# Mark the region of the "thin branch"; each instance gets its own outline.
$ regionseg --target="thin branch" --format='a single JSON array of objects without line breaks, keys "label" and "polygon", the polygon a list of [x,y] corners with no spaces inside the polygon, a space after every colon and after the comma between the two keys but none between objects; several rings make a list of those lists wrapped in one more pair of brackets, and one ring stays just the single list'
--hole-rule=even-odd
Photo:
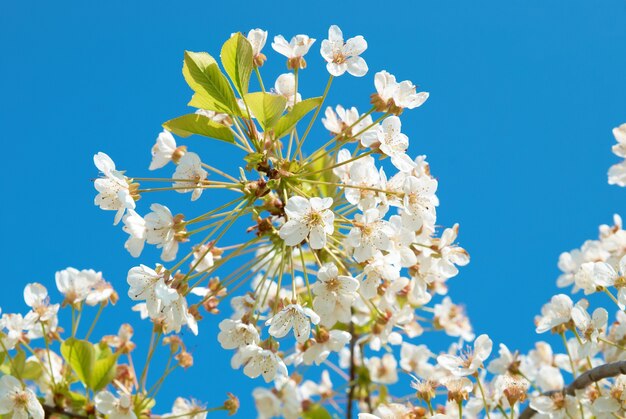
[{"label": "thin branch", "polygon": [[[605,364],[589,370],[582,374],[563,390],[548,392],[542,394],[548,396],[560,392],[566,395],[575,395],[575,390],[582,390],[592,384],[597,383],[603,379],[615,377],[621,374],[626,375],[626,361],[620,361],[616,362]],[[537,412],[529,406],[520,414],[520,419],[529,419]]]}]

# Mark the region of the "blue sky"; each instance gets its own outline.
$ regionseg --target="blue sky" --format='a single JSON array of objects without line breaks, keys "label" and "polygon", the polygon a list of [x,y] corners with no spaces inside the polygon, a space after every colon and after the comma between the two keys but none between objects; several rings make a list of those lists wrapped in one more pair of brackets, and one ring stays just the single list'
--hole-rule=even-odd
[{"label": "blue sky", "polygon": [[[295,3],[239,1],[235,10],[225,2],[168,2],[162,1],[54,2],[13,1],[5,3],[0,18],[0,116],[4,171],[2,178],[3,202],[0,209],[3,221],[2,262],[5,285],[0,303],[5,312],[25,309],[21,301],[22,285],[35,280],[53,287],[54,271],[70,266],[102,270],[123,296],[118,306],[102,324],[101,333],[112,333],[119,318],[136,319],[128,310],[125,280],[127,269],[137,263],[123,250],[124,233],[111,226],[113,214],[100,212],[93,204],[92,178],[97,175],[90,156],[101,150],[109,153],[120,166],[136,174],[147,173],[151,146],[163,121],[186,112],[189,92],[181,75],[182,50],[205,50],[216,55],[229,33],[259,27],[269,30],[270,35],[305,33],[317,38],[300,85],[306,95],[321,95],[327,77],[317,50],[330,24],[339,24],[347,36],[363,34],[370,46],[364,55],[372,71],[362,79],[342,77],[335,83],[327,103],[366,108],[375,70],[386,69],[402,79],[410,79],[432,95],[424,107],[405,114],[402,125],[411,139],[411,154],[426,154],[440,183],[440,224],[461,223],[460,240],[473,259],[450,284],[453,300],[465,302],[476,331],[489,333],[494,340],[526,351],[534,339],[533,317],[556,290],[557,255],[597,235],[597,225],[611,222],[613,212],[623,213],[626,191],[607,185],[606,171],[613,162],[611,128],[626,121],[626,0],[584,1],[580,0],[456,1],[339,2]],[[167,410],[174,395],[194,396],[211,406],[221,403],[225,391],[240,389],[241,396],[255,384],[227,365],[231,354],[219,349],[215,338],[217,318],[202,323],[200,338],[192,341],[198,364],[187,373],[179,372],[165,389],[159,411]],[[239,161],[239,154],[227,154],[200,139],[191,139],[201,152],[219,153],[222,168]],[[278,75],[284,61],[268,50],[268,72]],[[250,400],[243,396],[244,417],[251,417]],[[147,338],[146,330],[137,330],[138,340]],[[154,253],[147,253],[141,262],[152,262]],[[175,200],[184,211],[187,200]],[[219,201],[205,198],[205,206]]]}]

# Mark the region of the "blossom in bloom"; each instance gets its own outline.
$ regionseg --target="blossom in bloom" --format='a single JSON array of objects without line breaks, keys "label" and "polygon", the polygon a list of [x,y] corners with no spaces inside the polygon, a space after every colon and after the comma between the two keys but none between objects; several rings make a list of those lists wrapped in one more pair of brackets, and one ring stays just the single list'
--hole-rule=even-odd
[{"label": "blossom in bloom", "polygon": [[321,324],[327,327],[331,327],[338,321],[346,323],[350,322],[352,302],[356,299],[356,292],[359,287],[359,282],[351,276],[343,275],[339,275],[339,271],[335,264],[331,263],[327,263],[320,268],[317,275],[317,281],[310,287],[315,296],[313,303],[313,307],[315,311],[319,316],[321,320]]},{"label": "blossom in bloom", "polygon": [[280,357],[272,351],[261,348],[255,345],[248,345],[239,349],[231,361],[231,366],[235,369],[239,369],[243,364],[244,368],[244,374],[251,378],[255,378],[262,375],[265,381],[269,382],[273,380],[278,376],[283,376],[287,375],[287,369],[284,363]]},{"label": "blossom in bloom", "polygon": [[318,366],[327,359],[331,352],[339,352],[348,344],[351,338],[350,333],[339,330],[331,330],[324,333],[321,332],[316,335],[315,343],[313,343],[306,349],[302,355],[302,360],[305,365],[310,365],[314,363]]},{"label": "blossom in bloom", "polygon": [[44,419],[44,410],[37,397],[31,389],[23,387],[19,380],[10,375],[5,375],[0,378],[0,414],[5,415],[12,414],[12,418],[17,419]]},{"label": "blossom in bloom", "polygon": [[254,325],[244,323],[240,320],[224,319],[219,324],[220,331],[218,335],[218,341],[224,349],[236,349],[247,345],[258,344],[260,339],[258,331]]},{"label": "blossom in bloom", "polygon": [[126,391],[118,391],[118,397],[114,396],[111,392],[105,390],[97,393],[95,397],[95,406],[97,411],[111,419],[137,419],[137,417],[133,410],[133,401],[131,395]]},{"label": "blossom in bloom", "polygon": [[589,314],[586,308],[586,304],[577,303],[574,307],[571,312],[572,319],[577,328],[581,333],[582,337],[587,340],[596,343],[598,342],[598,338],[602,336],[606,330],[608,319],[608,313],[606,309],[600,307],[595,309],[592,315]]},{"label": "blossom in bloom", "polygon": [[437,362],[443,367],[449,371],[454,375],[459,377],[473,375],[482,366],[484,361],[488,358],[491,353],[493,343],[487,335],[484,334],[477,337],[475,341],[473,350],[463,356],[457,356],[449,354],[442,354],[437,357]]},{"label": "blossom in bloom", "polygon": [[168,208],[160,204],[155,203],[150,206],[151,212],[145,216],[145,235],[148,243],[157,245],[157,248],[162,248],[161,258],[165,261],[171,261],[175,259],[178,250],[177,229],[177,221]]},{"label": "blossom in bloom", "polygon": [[393,233],[393,228],[389,222],[381,218],[385,215],[378,208],[372,208],[367,210],[362,214],[355,215],[354,224],[356,226],[351,229],[346,240],[354,250],[353,256],[359,262],[364,262],[373,257],[377,250],[388,251],[391,249],[391,242],[390,237]]},{"label": "blossom in bloom", "polygon": [[182,156],[172,178],[176,179],[174,186],[177,192],[182,193],[192,192],[191,200],[194,201],[198,199],[201,195],[203,190],[202,185],[208,174],[202,167],[200,158],[196,153],[188,152]]},{"label": "blossom in bloom", "polygon": [[386,353],[382,358],[376,357],[371,357],[366,361],[366,365],[370,373],[371,380],[376,383],[383,384],[395,384],[398,380],[397,365],[397,361],[392,353]]},{"label": "blossom in bloom", "polygon": [[571,320],[571,312],[573,308],[573,303],[569,296],[563,294],[559,294],[552,297],[549,303],[544,305],[541,310],[541,314],[536,321],[536,333],[543,333],[553,328],[568,322]]},{"label": "blossom in bloom", "polygon": [[429,95],[427,92],[417,92],[413,83],[409,81],[397,82],[395,77],[386,71],[382,71],[375,74],[375,86],[377,93],[373,99],[374,106],[381,111],[386,110],[396,114],[401,113],[404,108],[412,109],[420,106],[428,99]]},{"label": "blossom in bloom", "polygon": [[25,302],[32,310],[27,314],[27,318],[31,318],[35,322],[46,322],[55,319],[59,308],[59,304],[49,304],[48,290],[44,286],[38,283],[31,283],[26,285],[23,293]]},{"label": "blossom in bloom", "polygon": [[194,400],[190,400],[180,397],[175,399],[172,409],[171,415],[164,415],[165,419],[169,416],[179,418],[177,417],[182,417],[190,419],[205,419],[207,416],[206,407],[200,405]]},{"label": "blossom in bloom", "polygon": [[179,294],[174,290],[172,290],[165,284],[163,274],[160,273],[144,265],[131,268],[128,273],[127,281],[130,286],[128,293],[129,298],[136,301],[145,300],[148,314],[151,318],[155,318],[160,315],[163,307],[176,299]]},{"label": "blossom in bloom", "polygon": [[261,52],[265,45],[267,40],[268,32],[257,28],[249,31],[246,37],[250,43],[252,47],[253,57],[253,61],[256,66],[259,67],[263,64],[266,58],[264,54]]},{"label": "blossom in bloom", "polygon": [[[355,106],[347,109],[340,105],[336,105],[335,110],[330,106],[326,108],[325,114],[325,118],[322,118],[322,122],[325,128],[334,135],[338,135],[342,134],[346,138],[354,138],[354,141],[360,141],[364,133],[368,131],[368,127],[372,124],[372,120],[371,115],[361,116]],[[346,170],[340,166],[334,170]]]},{"label": "blossom in bloom", "polygon": [[613,129],[613,134],[617,142],[612,148],[614,154],[625,159],[621,162],[614,165],[609,169],[608,176],[609,180],[608,181],[609,184],[615,184],[619,186],[626,186],[626,123]]},{"label": "blossom in bloom", "polygon": [[129,209],[122,219],[124,224],[123,231],[130,235],[124,246],[133,257],[139,257],[143,250],[146,239],[146,224],[145,219],[132,209]]},{"label": "blossom in bloom", "polygon": [[407,136],[401,132],[401,120],[396,116],[390,116],[384,120],[381,124],[363,134],[361,141],[362,146],[378,149],[383,154],[391,158],[392,164],[399,170],[403,172],[409,172],[416,167],[416,163],[406,154],[409,144],[409,140]]},{"label": "blossom in bloom", "polygon": [[315,41],[316,40],[308,36],[303,34],[294,36],[288,43],[282,35],[275,36],[273,43],[271,45],[274,50],[284,56],[288,59],[287,65],[289,69],[302,68],[306,68],[306,62],[303,57],[307,54],[310,48]]},{"label": "blossom in bloom", "polygon": [[269,419],[280,416],[281,412],[281,401],[275,393],[269,389],[258,387],[253,390],[252,394],[257,412],[257,419]]},{"label": "blossom in bloom", "polygon": [[274,86],[274,90],[276,94],[285,98],[287,102],[286,105],[287,108],[292,108],[294,105],[302,100],[300,93],[296,92],[296,84],[295,77],[293,73],[286,73],[279,76],[276,81]]},{"label": "blossom in bloom", "polygon": [[439,203],[436,193],[438,184],[436,180],[428,177],[421,177],[407,176],[404,182],[403,189],[404,195],[401,215],[404,226],[410,229],[417,230],[426,225],[430,225],[434,223],[436,218],[436,207]]},{"label": "blossom in bloom", "polygon": [[329,34],[328,39],[322,41],[321,48],[321,55],[327,62],[326,68],[331,75],[336,76],[342,76],[346,71],[351,75],[359,77],[363,76],[368,72],[368,67],[364,59],[360,56],[367,48],[367,43],[361,35],[348,39],[345,43],[341,29],[337,25],[332,25],[329,29]]},{"label": "blossom in bloom", "polygon": [[96,166],[105,177],[94,180],[94,185],[98,193],[94,200],[95,205],[99,206],[102,210],[113,210],[117,211],[114,221],[116,226],[122,218],[126,209],[135,209],[136,204],[131,192],[131,184],[125,176],[121,172],[116,170],[115,164],[109,156],[104,153],[100,152],[93,157],[93,159]]},{"label": "blossom in bloom", "polygon": [[288,221],[280,228],[279,235],[285,242],[289,246],[295,246],[299,244],[308,237],[310,245],[312,249],[321,249],[325,247],[327,238],[326,236],[334,233],[334,215],[330,208],[333,202],[333,198],[319,198],[315,197],[308,199],[298,196],[294,196],[289,198],[285,207],[285,212],[288,217]]},{"label": "blossom in bloom", "polygon": [[155,170],[163,167],[172,160],[173,155],[177,148],[176,142],[172,134],[168,131],[164,129],[158,136],[155,144],[152,148],[152,160],[148,170]]},{"label": "blossom in bloom", "polygon": [[55,277],[57,288],[65,297],[65,303],[72,305],[75,305],[87,299],[92,291],[94,286],[99,279],[101,279],[101,274],[92,270],[84,270],[80,271],[71,267],[69,267],[64,270],[56,272]]},{"label": "blossom in bloom", "polygon": [[193,260],[191,264],[197,272],[205,272],[215,265],[214,264],[215,260],[220,258],[220,255],[214,255],[213,251],[217,250],[213,244],[202,244],[193,247]]},{"label": "blossom in bloom", "polygon": [[312,309],[296,304],[290,304],[277,313],[271,318],[267,320],[265,324],[270,327],[268,333],[272,336],[278,338],[284,337],[292,328],[297,342],[304,342],[309,339],[311,328],[311,322],[315,325],[319,323],[320,317]]}]

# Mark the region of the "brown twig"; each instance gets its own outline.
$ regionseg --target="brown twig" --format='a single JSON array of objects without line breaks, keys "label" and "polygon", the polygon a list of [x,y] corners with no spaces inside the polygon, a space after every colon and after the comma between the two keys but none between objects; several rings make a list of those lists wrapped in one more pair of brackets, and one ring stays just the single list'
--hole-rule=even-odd
[{"label": "brown twig", "polygon": [[[565,395],[575,395],[575,391],[584,389],[590,385],[598,382],[603,379],[614,377],[621,374],[626,375],[626,361],[617,361],[619,362],[608,363],[589,370],[582,374],[563,390],[544,393],[543,395],[549,396],[556,393],[561,393]],[[520,414],[520,419],[530,419],[537,412],[529,406]]]},{"label": "brown twig", "polygon": [[349,383],[349,388],[347,404],[346,409],[346,419],[352,419],[353,400],[354,396],[356,370],[355,369],[355,351],[356,337],[354,333],[354,325],[352,321],[350,323],[350,331],[351,335],[350,346],[350,360]]}]

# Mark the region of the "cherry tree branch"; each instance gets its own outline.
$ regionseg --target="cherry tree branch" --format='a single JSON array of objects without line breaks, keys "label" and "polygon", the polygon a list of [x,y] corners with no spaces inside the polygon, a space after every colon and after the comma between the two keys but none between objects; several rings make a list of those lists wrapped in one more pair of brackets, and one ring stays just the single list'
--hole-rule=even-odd
[{"label": "cherry tree branch", "polygon": [[45,415],[45,419],[57,416],[64,416],[75,419],[88,419],[88,416],[74,413],[66,411],[60,407],[45,405],[43,405]]},{"label": "cherry tree branch", "polygon": [[[542,394],[547,396],[560,392],[566,395],[575,395],[575,391],[584,389],[590,385],[598,382],[603,379],[617,376],[621,374],[626,375],[626,361],[620,361],[616,362],[605,364],[589,370],[582,374],[563,390],[548,392]],[[529,406],[520,414],[520,419],[530,419],[537,412]]]}]

